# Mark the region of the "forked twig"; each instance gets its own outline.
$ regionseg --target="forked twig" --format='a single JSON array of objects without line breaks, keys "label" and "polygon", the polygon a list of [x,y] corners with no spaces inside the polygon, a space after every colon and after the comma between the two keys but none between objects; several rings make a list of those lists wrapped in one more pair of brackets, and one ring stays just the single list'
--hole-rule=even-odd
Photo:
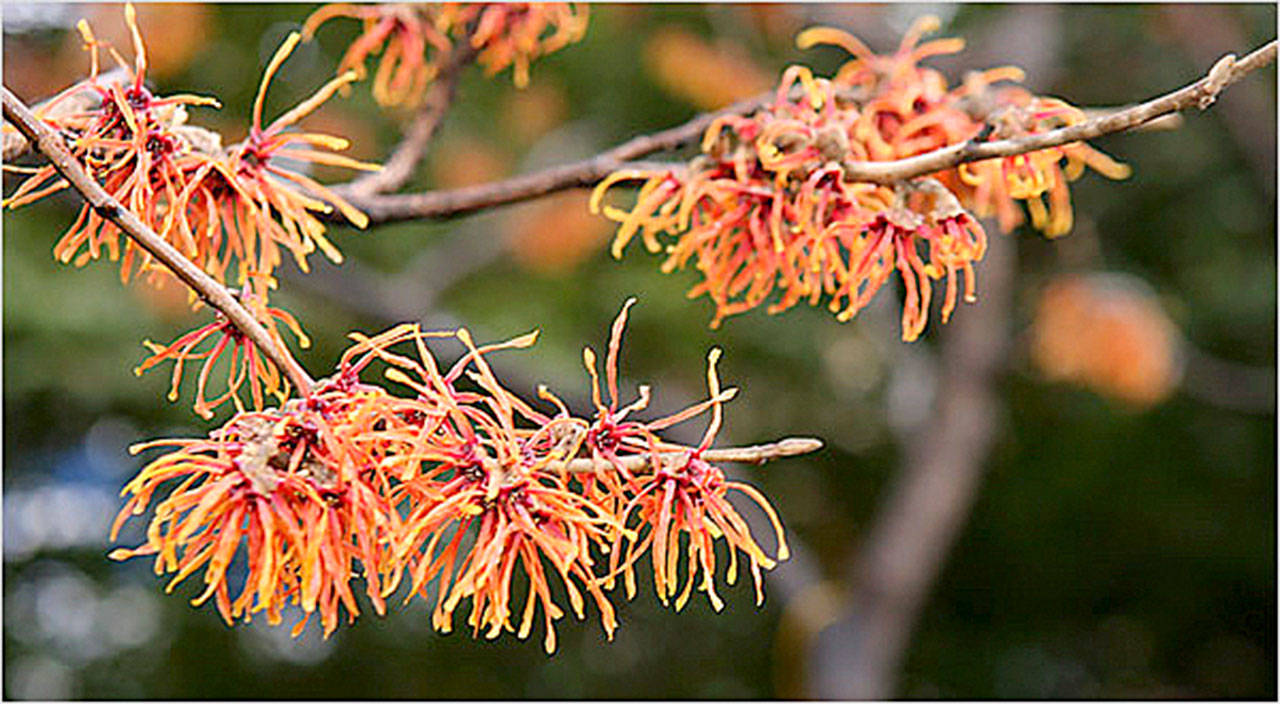
[{"label": "forked twig", "polygon": [[[711,122],[722,116],[751,113],[773,97],[773,93],[744,100],[718,111],[705,113],[681,125],[652,134],[636,137],[595,157],[491,183],[455,189],[353,199],[353,204],[363,210],[374,223],[448,217],[499,205],[514,203],[566,189],[591,186],[634,159],[660,151],[673,149],[697,139]],[[1017,155],[1136,128],[1170,114],[1193,107],[1208,108],[1223,89],[1276,59],[1277,46],[1275,39],[1238,61],[1231,54],[1219,61],[1205,77],[1178,90],[1128,108],[1107,113],[1072,126],[1023,137],[986,142],[968,141],[914,157],[884,162],[852,162],[846,165],[847,180],[881,183],[891,183],[933,173],[973,161]]]},{"label": "forked twig", "polygon": [[464,69],[473,62],[478,52],[468,43],[452,57],[432,84],[421,105],[407,128],[401,141],[387,159],[381,170],[368,173],[334,189],[335,193],[349,200],[356,200],[394,191],[403,186],[412,176],[453,102],[458,82]]}]

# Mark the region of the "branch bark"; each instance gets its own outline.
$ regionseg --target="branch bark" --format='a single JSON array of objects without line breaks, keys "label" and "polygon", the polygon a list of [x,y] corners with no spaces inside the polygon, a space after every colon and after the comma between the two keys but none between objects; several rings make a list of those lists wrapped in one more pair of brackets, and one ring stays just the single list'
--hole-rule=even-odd
[{"label": "branch bark", "polygon": [[[1276,121],[1276,106],[1272,89],[1260,82],[1235,92],[1231,100],[1218,108],[1221,121],[1254,172],[1257,183],[1274,197],[1276,166],[1276,133],[1272,128]],[[1175,4],[1161,6],[1160,17],[1191,60],[1200,63],[1212,61],[1224,47],[1240,46],[1248,37],[1237,6],[1210,4]]]},{"label": "branch bark", "polygon": [[474,61],[478,52],[468,41],[449,61],[433,83],[400,142],[379,171],[369,173],[333,189],[341,197],[353,201],[398,190],[411,178],[453,102],[459,80],[465,68]]},{"label": "branch bark", "polygon": [[227,288],[212,278],[157,234],[134,214],[109,195],[85,170],[68,151],[57,134],[32,113],[30,109],[6,87],[0,87],[4,115],[33,146],[34,150],[43,155],[97,213],[111,222],[187,285],[206,303],[219,311],[282,370],[301,393],[309,393],[314,381],[283,346],[276,344],[267,331],[232,295]]},{"label": "branch bark", "polygon": [[[703,451],[700,457],[709,462],[729,462],[761,465],[771,460],[811,453],[823,448],[823,442],[815,438],[786,438],[770,443],[750,446],[710,449]],[[580,458],[563,463],[550,463],[550,468],[562,468],[569,473],[592,473],[618,466],[606,460],[597,460],[590,458]],[[632,473],[653,465],[651,454],[620,457],[617,463]],[[676,460],[688,451],[665,451],[658,453],[659,461]],[[497,464],[497,460],[485,460],[486,465]]]},{"label": "branch bark", "polygon": [[[517,202],[571,188],[592,186],[617,169],[631,166],[630,161],[655,152],[674,149],[699,138],[708,125],[720,116],[748,114],[766,104],[774,95],[770,93],[738,102],[728,108],[701,115],[677,127],[632,139],[595,157],[492,183],[449,190],[352,199],[352,203],[366,213],[373,223],[449,217],[485,208]],[[888,184],[952,168],[963,163],[1020,154],[1138,128],[1160,118],[1192,107],[1207,108],[1221,91],[1253,71],[1275,61],[1277,44],[1274,40],[1238,61],[1231,54],[1219,61],[1205,77],[1181,89],[1135,106],[1097,116],[1080,124],[1035,135],[988,142],[966,142],[915,157],[885,162],[852,162],[846,172],[849,180]]]},{"label": "branch bark", "polygon": [[442,191],[352,198],[350,202],[367,214],[372,224],[410,220],[448,217],[494,206],[515,203],[571,188],[592,186],[614,171],[629,165],[628,162],[659,151],[673,150],[687,143],[697,141],[712,122],[722,116],[747,114],[763,106],[774,95],[770,93],[740,101],[724,109],[700,115],[681,125],[651,134],[638,136],[591,158],[492,183]]},{"label": "branch bark", "polygon": [[1277,44],[1274,39],[1237,62],[1232,53],[1219,60],[1203,78],[1176,91],[1128,108],[1072,126],[1017,138],[985,142],[969,141],[910,158],[883,162],[855,162],[846,172],[846,179],[853,181],[866,181],[886,184],[942,171],[965,163],[992,158],[1012,156],[1080,141],[1127,130],[1168,114],[1194,107],[1204,110],[1213,104],[1220,92],[1252,71],[1272,63],[1276,58]]}]

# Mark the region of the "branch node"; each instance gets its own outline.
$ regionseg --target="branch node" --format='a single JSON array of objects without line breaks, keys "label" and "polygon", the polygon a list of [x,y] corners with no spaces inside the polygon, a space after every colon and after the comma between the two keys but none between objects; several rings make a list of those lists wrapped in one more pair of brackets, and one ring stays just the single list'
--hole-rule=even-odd
[{"label": "branch node", "polygon": [[1198,102],[1199,109],[1204,110],[1211,106],[1216,100],[1219,93],[1231,82],[1236,64],[1236,54],[1227,54],[1220,59],[1210,70],[1203,85],[1203,93]]}]

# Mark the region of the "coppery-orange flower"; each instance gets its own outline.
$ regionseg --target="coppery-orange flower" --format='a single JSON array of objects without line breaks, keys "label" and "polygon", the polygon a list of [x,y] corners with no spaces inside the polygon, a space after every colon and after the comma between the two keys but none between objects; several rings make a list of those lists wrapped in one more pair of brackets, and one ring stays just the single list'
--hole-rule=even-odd
[{"label": "coppery-orange flower", "polygon": [[[405,324],[374,338],[360,338],[344,358],[339,376],[348,378],[376,357],[392,365],[387,377],[417,391],[422,427],[416,438],[407,438],[400,454],[383,461],[401,481],[394,491],[396,503],[409,505],[396,546],[396,560],[411,576],[410,596],[427,594],[427,584],[439,578],[432,624],[440,632],[452,631],[453,613],[462,603],[470,602],[472,631],[493,639],[506,630],[527,638],[539,604],[546,624],[545,647],[551,653],[556,643],[553,621],[564,615],[552,599],[543,557],[557,570],[577,617],[584,618],[582,589],[596,602],[606,632],[611,635],[616,623],[612,607],[596,582],[590,545],[607,545],[613,518],[606,510],[569,488],[567,479],[547,466],[578,450],[555,441],[555,428],[567,419],[552,419],[532,409],[498,382],[483,355],[500,349],[528,347],[535,338],[531,335],[494,345],[476,348],[465,328],[455,333],[469,353],[443,374],[424,343],[431,334]],[[518,565],[528,579],[526,602],[518,627],[512,623],[512,582]],[[417,360],[388,351],[392,345],[411,342],[418,356]],[[481,387],[481,393],[460,391],[454,385],[465,374]],[[465,537],[474,533],[474,540],[465,552],[460,548]],[[386,591],[394,590],[402,573],[399,569]]]},{"label": "coppery-orange flower", "polygon": [[[128,66],[113,48],[97,39],[83,19],[78,26],[91,60],[88,80],[65,91],[44,105],[39,114],[51,128],[65,136],[71,152],[113,197],[185,253],[194,254],[196,244],[164,227],[187,183],[188,170],[195,164],[197,149],[185,127],[187,106],[218,106],[216,99],[192,95],[154,96],[144,85],[147,66],[146,52],[132,4],[125,5],[125,19],[133,40],[135,59],[133,66]],[[121,275],[126,282],[137,264],[141,272],[149,268],[151,256],[127,238],[121,244],[122,232],[86,203],[72,225],[54,247],[55,258],[81,266],[105,252],[113,262],[122,260]],[[17,208],[67,187],[52,165],[31,169],[6,165],[6,171],[29,171],[30,175],[2,204],[8,208]],[[97,94],[96,104],[86,110],[63,112],[56,109],[60,102],[88,88]],[[105,47],[122,69],[123,79],[99,80],[99,51]]]},{"label": "coppery-orange flower", "polygon": [[[1130,175],[1131,169],[1084,143],[1079,142],[1000,159],[987,160],[961,165],[956,171],[960,181],[972,189],[969,199],[978,215],[998,214],[1002,228],[1008,231],[1021,222],[1021,214],[1006,204],[1019,199],[1025,203],[1033,225],[1049,237],[1058,237],[1070,231],[1073,221],[1068,182],[1078,179],[1088,167],[1111,179],[1124,179]],[[1083,112],[1061,100],[1034,96],[1019,88],[1011,87],[998,91],[999,111],[987,118],[989,123],[995,125],[990,138],[1012,138],[1072,125],[1085,120]]]},{"label": "coppery-orange flower", "polygon": [[347,49],[338,66],[339,73],[353,71],[362,79],[366,74],[365,63],[368,57],[380,53],[381,57],[372,86],[373,98],[381,105],[396,105],[415,102],[420,99],[426,87],[438,74],[440,67],[435,55],[449,52],[453,44],[446,33],[437,28],[417,6],[405,4],[360,5],[348,3],[333,3],[322,7],[309,16],[303,26],[303,36],[310,41],[318,27],[337,16],[362,20],[363,32]]},{"label": "coppery-orange flower", "polygon": [[[933,283],[947,277],[942,316],[945,323],[959,301],[959,276],[965,279],[964,300],[975,301],[974,266],[985,255],[986,234],[967,208],[983,216],[996,214],[1006,231],[1021,222],[1017,201],[1025,201],[1034,225],[1054,237],[1067,231],[1071,220],[1067,183],[1089,166],[1112,178],[1124,178],[1128,169],[1082,143],[969,164],[891,186],[849,180],[859,163],[902,159],[973,139],[1015,137],[1073,124],[1083,118],[1080,111],[1059,100],[1034,96],[1022,88],[991,85],[1022,78],[1021,70],[1008,66],[974,74],[952,89],[942,74],[918,63],[931,56],[960,51],[961,39],[918,40],[939,24],[927,17],[914,24],[894,53],[878,56],[850,34],[830,28],[813,28],[798,35],[800,47],[835,43],[854,55],[831,79],[816,77],[802,65],[787,68],[773,100],[749,116],[721,116],[705,130],[701,154],[687,164],[664,169],[622,169],[598,183],[589,207],[619,224],[613,251],[616,257],[637,234],[651,252],[665,252],[664,273],[693,263],[703,278],[689,292],[690,298],[707,294],[715,304],[714,328],[726,317],[758,307],[778,293],[768,312],[781,312],[801,301],[826,304],[843,321],[863,308],[896,270],[903,282],[902,338],[916,340],[927,323]],[[633,206],[626,210],[602,204],[606,190],[626,181],[642,181]]]},{"label": "coppery-orange flower", "polygon": [[532,61],[581,40],[585,33],[588,21],[588,6],[584,4],[547,2],[505,3],[442,3],[436,23],[447,28],[465,28],[475,24],[469,40],[472,47],[480,50],[477,60],[485,69],[487,75],[493,75],[510,66],[513,70],[513,83],[520,89],[529,83],[529,72]]},{"label": "coppery-orange flower", "polygon": [[[348,147],[344,137],[288,130],[356,77],[346,72],[264,128],[262,124],[262,104],[271,79],[300,39],[296,33],[287,39],[270,62],[255,100],[248,138],[225,151],[219,134],[186,124],[188,106],[218,106],[216,99],[187,95],[156,97],[144,85],[147,58],[132,5],[126,5],[125,16],[134,41],[135,64],[129,68],[110,45],[96,39],[85,21],[78,24],[91,59],[88,87],[99,94],[97,105],[88,110],[63,114],[53,110],[62,100],[85,87],[77,84],[44,106],[45,123],[66,136],[72,153],[109,193],[187,257],[220,282],[232,275],[241,286],[254,274],[270,275],[281,260],[281,248],[288,249],[305,272],[307,255],[319,248],[334,262],[342,261],[340,253],[325,237],[325,226],[313,213],[329,213],[335,208],[352,224],[364,228],[368,218],[329,189],[302,173],[281,167],[280,158],[365,170],[380,168],[332,152]],[[121,275],[126,282],[133,270],[159,272],[148,253],[122,234],[117,227],[87,204],[53,250],[58,260],[82,265],[106,252],[111,260],[122,260]],[[67,187],[51,166],[29,169],[5,165],[7,170],[31,173],[2,204],[14,209]],[[99,52],[104,47],[128,75],[123,79],[98,81]]]},{"label": "coppery-orange flower", "polygon": [[263,100],[272,78],[299,42],[300,35],[291,32],[269,63],[253,104],[252,120],[246,140],[222,153],[208,158],[191,174],[179,204],[185,217],[179,217],[176,228],[185,233],[206,232],[207,248],[199,253],[206,269],[221,277],[233,255],[240,263],[239,277],[242,281],[252,273],[271,274],[281,261],[281,248],[288,249],[301,270],[308,271],[307,256],[318,248],[335,264],[343,261],[340,252],[324,237],[325,226],[313,213],[328,214],[335,208],[350,222],[361,229],[367,225],[367,217],[331,190],[302,173],[287,169],[272,160],[279,158],[365,170],[381,168],[334,153],[348,147],[346,139],[337,136],[286,130],[327,101],[338,89],[356,79],[350,71],[324,85],[316,93],[263,128],[262,123]]},{"label": "coppery-orange flower", "polygon": [[[737,390],[719,388],[713,350],[709,372],[710,398],[676,414],[646,422],[632,418],[648,403],[647,389],[630,405],[619,409],[617,363],[630,300],[613,324],[604,369],[606,401],[592,352],[585,353],[596,410],[592,418],[576,416],[551,391],[539,389],[556,410],[545,414],[505,388],[486,359],[493,352],[532,346],[536,334],[478,347],[465,329],[433,333],[407,323],[370,337],[356,333],[332,376],[319,381],[305,398],[290,399],[277,409],[239,413],[207,440],[165,440],[138,447],[177,446],[149,465],[124,489],[129,498],[114,526],[146,510],[155,491],[170,492],[157,505],[142,546],[113,553],[114,558],[156,554],[157,573],[175,572],[171,585],[202,569],[207,587],[199,602],[213,597],[228,623],[264,609],[274,624],[289,604],[319,615],[326,635],[338,626],[341,612],[359,614],[353,580],[363,576],[366,595],[378,613],[403,582],[410,599],[436,592],[431,624],[442,633],[452,631],[455,613],[466,607],[472,633],[494,639],[508,630],[525,639],[541,609],[547,652],[556,649],[555,622],[569,611],[584,619],[589,597],[610,637],[618,622],[607,592],[622,574],[633,596],[635,565],[650,548],[664,604],[676,589],[675,555],[683,533],[690,533],[689,576],[677,606],[683,606],[697,572],[716,607],[714,543],[723,537],[730,550],[729,580],[736,580],[738,550],[746,554],[760,599],[760,572],[787,556],[781,525],[764,496],[746,484],[726,480],[721,470],[703,459],[721,423],[721,407]],[[766,555],[725,495],[730,489],[743,493],[769,515],[777,533],[779,557]],[[662,430],[711,410],[713,420],[698,448],[662,440]],[[460,341],[465,354],[447,370],[440,367],[428,344],[443,339]],[[375,364],[410,396],[396,396],[360,378]],[[238,593],[228,583],[228,566],[244,553],[249,577]]]},{"label": "coppery-orange flower", "polygon": [[490,76],[512,66],[515,86],[522,88],[528,84],[531,61],[578,41],[585,35],[588,11],[585,5],[570,3],[513,3],[448,3],[359,5],[338,2],[321,7],[306,20],[302,31],[308,39],[327,21],[339,16],[362,20],[363,32],[348,48],[339,65],[339,71],[353,70],[363,78],[367,57],[381,53],[372,88],[374,100],[383,106],[416,105],[450,56],[458,50],[457,43],[469,44],[477,53],[476,60]]},{"label": "coppery-orange flower", "polygon": [[[177,401],[184,364],[194,360],[203,360],[197,380],[194,408],[196,413],[207,419],[212,417],[216,408],[229,401],[241,412],[246,406],[240,395],[241,386],[248,386],[252,408],[261,410],[268,395],[282,402],[289,394],[288,381],[272,360],[220,312],[215,312],[215,321],[182,335],[168,345],[163,346],[147,340],[143,343],[153,354],[134,370],[137,376],[166,361],[174,362],[169,400]],[[288,329],[301,347],[310,347],[310,341],[295,318],[286,311],[266,305],[266,288],[274,283],[257,276],[238,292],[238,299],[264,326],[277,344],[287,348],[280,327]],[[211,398],[207,395],[209,375],[224,355],[227,374],[226,389],[222,394]]]},{"label": "coppery-orange flower", "polygon": [[[265,610],[272,625],[280,622],[283,606],[296,604],[307,617],[318,611],[326,636],[338,626],[340,607],[353,619],[360,612],[351,587],[359,561],[367,587],[366,591],[377,612],[384,612],[379,576],[386,572],[385,555],[395,517],[383,483],[364,462],[349,438],[359,434],[376,414],[379,393],[327,391],[273,410],[238,414],[207,440],[162,440],[135,446],[134,451],[166,446],[179,448],[150,463],[121,493],[132,494],[113,525],[112,540],[127,517],[145,512],[154,492],[176,479],[183,480],[157,505],[143,544],[137,548],[112,551],[113,560],[155,554],[157,574],[175,572],[169,590],[202,567],[206,589],[193,603],[197,605],[212,597],[227,624]],[[243,587],[233,596],[227,569],[243,553],[248,573]],[[306,622],[305,617],[293,630],[299,634]]]},{"label": "coppery-orange flower", "polygon": [[[633,514],[639,517],[640,525],[634,530],[619,531],[611,552],[610,571],[605,584],[611,587],[616,573],[621,572],[629,599],[636,593],[634,564],[647,549],[651,554],[655,591],[665,606],[673,596],[676,611],[682,610],[696,584],[718,612],[724,604],[715,590],[715,540],[724,538],[729,561],[726,576],[729,585],[736,583],[739,551],[746,555],[755,586],[757,605],[764,603],[761,569],[771,569],[790,556],[782,526],[772,506],[757,489],[744,483],[726,480],[723,471],[700,457],[714,439],[722,421],[722,402],[733,395],[723,395],[715,368],[721,352],[717,348],[710,354],[707,373],[710,401],[695,408],[711,407],[712,417],[701,443],[695,448],[662,457],[654,456],[649,476],[620,513],[624,529]],[[769,557],[758,544],[745,521],[725,497],[730,488],[743,493],[766,513],[774,527],[777,544],[777,559]],[[687,534],[687,561],[683,590],[679,588],[679,565],[681,534]],[[626,540],[625,558],[621,547]]]}]

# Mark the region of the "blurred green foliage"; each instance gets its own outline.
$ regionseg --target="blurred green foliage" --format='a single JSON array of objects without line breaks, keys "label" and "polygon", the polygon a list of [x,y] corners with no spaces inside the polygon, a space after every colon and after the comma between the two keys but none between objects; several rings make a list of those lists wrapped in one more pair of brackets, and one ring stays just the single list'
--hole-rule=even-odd
[{"label": "blurred green foliage", "polygon": [[[261,623],[226,629],[210,605],[192,609],[193,583],[167,597],[146,563],[108,563],[105,528],[117,488],[141,465],[125,451],[133,440],[209,430],[190,410],[189,388],[178,403],[166,403],[167,370],[135,378],[143,338],[168,339],[196,323],[190,315],[159,314],[104,261],[79,269],[56,264],[49,252],[77,205],[67,196],[4,215],[4,695],[19,698],[755,698],[795,695],[800,655],[778,632],[783,607],[775,592],[762,610],[743,586],[726,591],[727,609],[718,616],[697,599],[680,615],[660,609],[650,589],[620,608],[621,630],[609,645],[595,623],[564,623],[557,655],[507,636],[494,643],[432,633],[420,601],[380,619],[367,614],[325,643],[312,628],[297,642]],[[923,697],[1274,697],[1276,690],[1276,404],[1242,413],[1181,393],[1148,411],[1135,411],[1075,388],[1044,383],[1019,351],[1002,381],[1000,430],[981,495],[918,626],[903,674],[902,694]],[[496,364],[524,392],[544,380],[582,405],[581,345],[600,346],[624,298],[638,294],[622,362],[626,381],[655,383],[655,415],[697,397],[709,347],[725,348],[721,377],[743,390],[728,410],[726,444],[805,434],[827,439],[827,451],[747,473],[772,496],[792,534],[839,580],[902,454],[893,430],[929,362],[938,323],[913,347],[899,342],[889,302],[842,326],[820,309],[743,315],[710,332],[710,305],[684,299],[695,274],[661,275],[655,259],[633,247],[620,263],[609,258],[604,241],[591,257],[561,274],[532,273],[504,255],[467,274],[432,301],[398,303],[436,326],[466,324],[481,339],[507,338],[536,327],[544,332],[534,351],[502,355]],[[1250,169],[1251,137],[1227,128],[1218,106],[1173,132],[1114,136],[1097,144],[1135,168],[1122,184],[1088,175],[1072,189],[1078,225],[1071,237],[1051,243],[1024,229],[992,243],[1020,250],[1016,335],[1023,335],[1038,288],[1054,273],[1077,267],[1129,272],[1151,284],[1191,345],[1217,358],[1274,371],[1276,364],[1276,176]],[[651,33],[668,25],[740,44],[768,71],[802,58],[783,36],[760,31],[769,22],[840,22],[856,33],[891,37],[924,7],[769,7],[776,16],[736,6],[594,6],[586,40],[534,64],[531,84],[554,83],[566,93],[566,121],[531,146],[520,144],[504,121],[511,76],[466,75],[440,141],[478,136],[522,169],[580,158],[636,134],[682,122],[696,110],[661,90],[641,58]],[[349,330],[376,331],[393,321],[358,303],[356,277],[420,277],[415,257],[447,256],[518,229],[527,210],[518,207],[442,222],[401,224],[364,232],[335,227],[332,238],[355,266],[326,270],[323,287],[287,272],[276,301],[299,316],[317,344],[299,358],[317,376],[336,360]],[[1205,70],[1166,26],[1161,6],[1069,6],[1058,12],[1063,44],[1055,83],[1034,88],[1087,105],[1119,105],[1182,85]],[[219,125],[244,125],[261,68],[284,34],[302,22],[312,5],[225,5],[212,8],[198,53],[158,89],[219,95]],[[356,27],[350,22],[328,26],[286,65],[267,102],[274,115],[327,79]],[[12,33],[6,8],[5,76],[61,45],[80,8],[64,8],[50,26]],[[358,84],[340,108],[386,152],[396,143],[397,125]],[[1273,37],[1276,7],[1237,5],[1221,9],[1247,49]],[[1275,138],[1273,67],[1231,89],[1221,103],[1250,90],[1266,109],[1254,125]],[[961,6],[944,31],[974,35],[1017,6]],[[1081,261],[1066,261],[1075,237],[1099,246]],[[818,52],[814,68],[832,70],[839,57]],[[164,28],[143,25],[148,41],[163,41]]]}]

